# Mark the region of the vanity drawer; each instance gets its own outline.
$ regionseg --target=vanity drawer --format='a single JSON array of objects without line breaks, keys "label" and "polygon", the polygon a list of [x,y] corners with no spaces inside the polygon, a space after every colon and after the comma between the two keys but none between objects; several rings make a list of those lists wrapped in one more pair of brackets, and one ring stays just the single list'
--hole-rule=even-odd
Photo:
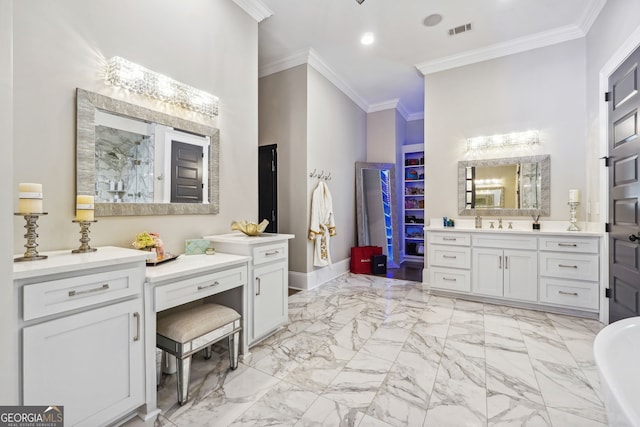
[{"label": "vanity drawer", "polygon": [[599,239],[595,238],[580,238],[570,237],[566,238],[558,237],[540,237],[540,250],[545,251],[567,252],[586,253],[599,253],[598,246]]},{"label": "vanity drawer", "polygon": [[450,245],[459,246],[469,246],[471,241],[470,235],[466,234],[443,232],[430,232],[429,235],[429,243],[434,244]]},{"label": "vanity drawer", "polygon": [[271,245],[257,246],[252,249],[253,265],[257,265],[262,264],[276,260],[283,259],[287,257],[288,242],[286,241]]},{"label": "vanity drawer", "polygon": [[471,249],[468,247],[461,247],[438,245],[429,245],[428,249],[428,253],[430,265],[443,267],[462,268],[470,269],[471,265]]},{"label": "vanity drawer", "polygon": [[599,302],[598,287],[597,283],[591,283],[544,277],[540,279],[540,301],[546,303],[566,306],[573,308],[596,310],[599,308]]},{"label": "vanity drawer", "polygon": [[143,280],[141,268],[126,269],[86,275],[31,284],[23,286],[23,319],[26,321],[114,300],[123,298],[141,293]]},{"label": "vanity drawer", "polygon": [[470,270],[460,270],[431,267],[430,270],[430,287],[445,290],[468,292],[471,290]]},{"label": "vanity drawer", "polygon": [[523,236],[507,236],[497,235],[490,233],[485,234],[474,234],[472,238],[472,243],[474,247],[498,248],[501,249],[520,249],[537,250],[537,241],[535,237]]},{"label": "vanity drawer", "polygon": [[235,267],[205,275],[170,283],[166,285],[157,285],[154,290],[155,296],[155,312],[159,311],[209,296],[243,285],[247,283],[247,267]]},{"label": "vanity drawer", "polygon": [[564,253],[544,252],[540,252],[540,266],[539,271],[541,276],[545,276],[560,277],[569,279],[580,280],[599,281],[598,255]]}]

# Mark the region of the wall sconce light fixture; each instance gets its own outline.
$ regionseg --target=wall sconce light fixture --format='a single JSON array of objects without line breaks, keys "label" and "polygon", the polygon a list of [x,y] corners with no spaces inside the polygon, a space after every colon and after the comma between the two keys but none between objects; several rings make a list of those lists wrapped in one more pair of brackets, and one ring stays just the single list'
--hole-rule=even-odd
[{"label": "wall sconce light fixture", "polygon": [[107,84],[118,86],[149,97],[182,107],[189,110],[204,114],[211,117],[218,115],[218,98],[206,92],[177,81],[171,78],[143,67],[120,57],[116,56],[108,60],[105,72],[105,80]]},{"label": "wall sconce light fixture", "polygon": [[529,131],[497,135],[485,136],[469,138],[467,140],[467,152],[474,151],[479,151],[497,148],[507,148],[532,145],[539,143],[539,138],[538,131],[534,130]]}]

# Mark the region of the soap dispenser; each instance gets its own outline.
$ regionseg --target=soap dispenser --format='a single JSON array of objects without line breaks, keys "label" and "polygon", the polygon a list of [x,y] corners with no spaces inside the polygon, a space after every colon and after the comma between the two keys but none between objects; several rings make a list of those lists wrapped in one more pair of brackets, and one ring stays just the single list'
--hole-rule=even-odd
[{"label": "soap dispenser", "polygon": [[478,213],[475,218],[475,228],[477,229],[481,229],[482,227],[482,219],[480,215]]}]

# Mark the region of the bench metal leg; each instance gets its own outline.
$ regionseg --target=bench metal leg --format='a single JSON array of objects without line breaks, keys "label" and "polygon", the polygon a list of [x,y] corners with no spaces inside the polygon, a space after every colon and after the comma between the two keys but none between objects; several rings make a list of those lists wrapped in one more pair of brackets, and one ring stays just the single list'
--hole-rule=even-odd
[{"label": "bench metal leg", "polygon": [[179,358],[177,360],[177,383],[178,401],[180,405],[184,405],[188,399],[188,392],[190,376],[191,356],[183,359]]},{"label": "bench metal leg", "polygon": [[230,360],[230,366],[232,370],[237,369],[238,365],[239,343],[239,332],[236,332],[228,337],[229,354]]},{"label": "bench metal leg", "polygon": [[209,345],[202,350],[204,359],[207,360],[209,360],[212,356],[212,345]]}]

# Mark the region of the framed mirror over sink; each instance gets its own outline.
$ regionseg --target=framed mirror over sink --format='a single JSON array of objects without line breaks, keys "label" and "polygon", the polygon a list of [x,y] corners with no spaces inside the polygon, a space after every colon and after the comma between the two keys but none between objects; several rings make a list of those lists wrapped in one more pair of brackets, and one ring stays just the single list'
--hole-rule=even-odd
[{"label": "framed mirror over sink", "polygon": [[486,215],[491,216],[550,216],[550,155],[545,155],[534,156],[462,161],[458,162],[458,199],[459,215],[466,216]]},{"label": "framed mirror over sink", "polygon": [[213,127],[142,107],[82,89],[77,89],[77,119],[76,172],[77,194],[95,196],[95,216],[198,214],[215,214],[219,212],[219,130]]}]

